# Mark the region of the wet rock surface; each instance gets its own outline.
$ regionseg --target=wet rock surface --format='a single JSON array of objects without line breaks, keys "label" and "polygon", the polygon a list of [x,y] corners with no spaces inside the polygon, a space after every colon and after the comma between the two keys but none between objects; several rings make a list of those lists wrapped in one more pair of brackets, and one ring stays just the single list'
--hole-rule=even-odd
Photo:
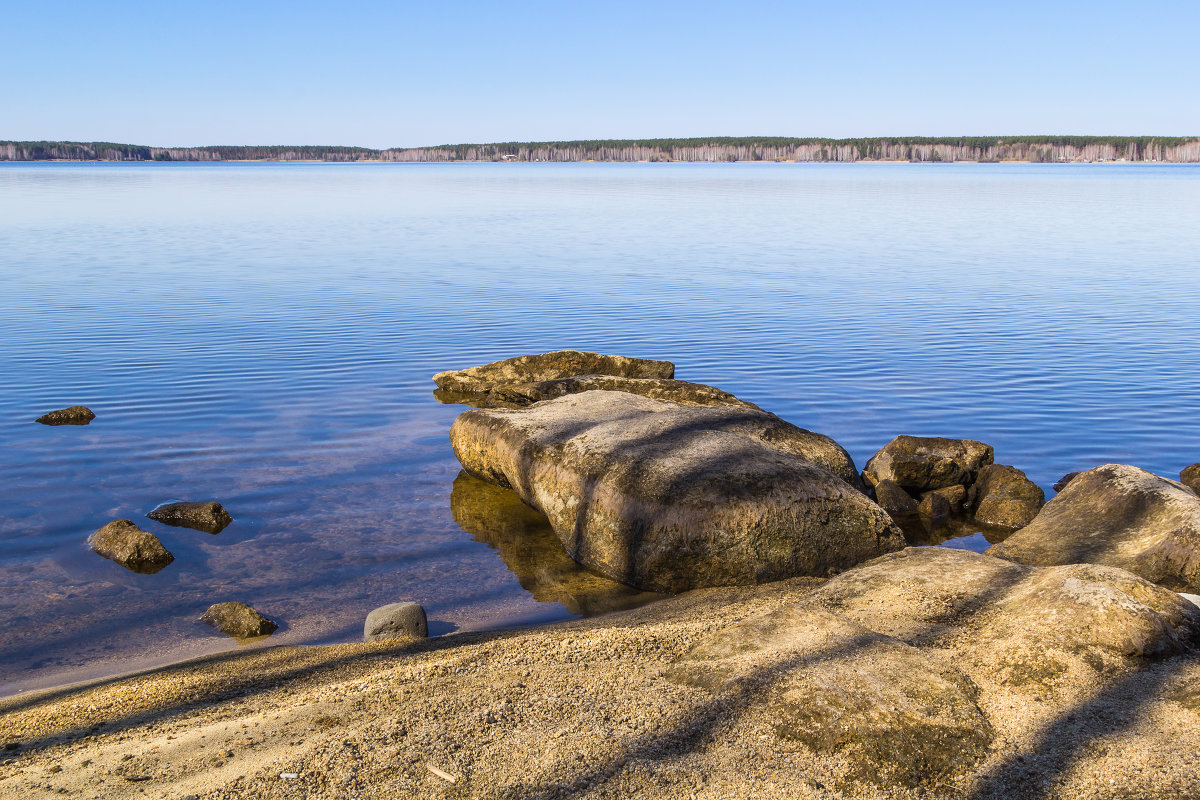
[{"label": "wet rock surface", "polygon": [[91,534],[88,539],[88,545],[94,552],[119,564],[135,572],[146,574],[156,573],[172,562],[175,558],[162,544],[156,536],[137,527],[130,519],[120,519],[109,523]]},{"label": "wet rock surface", "polygon": [[219,502],[177,502],[161,506],[148,513],[146,517],[168,525],[191,528],[213,534],[219,533],[233,521],[232,517]]},{"label": "wet rock surface", "polygon": [[832,439],[791,425],[766,412],[740,407],[685,407],[619,392],[592,391],[547,401],[523,410],[467,410],[453,424],[450,435],[455,454],[468,472],[492,483],[514,489],[523,501],[545,514],[564,547],[576,561],[606,577],[646,590],[674,592],[705,586],[757,583],[797,575],[824,575],[903,546],[903,537],[885,513],[846,481],[855,477],[852,459]]},{"label": "wet rock surface", "polygon": [[1178,483],[1128,465],[1109,464],[1081,473],[1041,510],[1031,523],[986,552],[992,555],[1026,564],[1045,565],[1092,563],[1118,567],[1174,590],[1200,592],[1200,497]]},{"label": "wet rock surface", "polygon": [[592,390],[621,391],[683,405],[758,407],[718,388],[702,384],[663,378],[622,377],[603,375],[587,375],[556,380],[498,386],[487,393],[488,407],[524,407],[536,402]]},{"label": "wet rock surface", "polygon": [[994,454],[992,446],[971,440],[901,435],[891,441],[868,461],[863,470],[863,478],[867,485],[874,486],[884,480],[892,480],[912,495],[955,485],[972,485],[981,467],[993,462]]},{"label": "wet rock surface", "polygon": [[51,411],[36,419],[38,423],[51,426],[72,425],[86,425],[95,419],[95,413],[85,406],[73,406],[68,408]]},{"label": "wet rock surface", "polygon": [[501,385],[536,383],[590,375],[635,378],[662,378],[669,379],[674,377],[674,365],[670,362],[568,350],[516,357],[466,369],[441,372],[432,377],[440,390],[458,392],[485,393]]},{"label": "wet rock surface", "polygon": [[1024,472],[1011,466],[992,464],[981,468],[975,486],[975,518],[981,522],[998,527],[1017,529],[1026,525],[1035,517],[1045,502],[1043,490],[1027,478]]},{"label": "wet rock surface", "polygon": [[420,604],[413,602],[399,602],[376,608],[369,613],[364,624],[364,641],[369,642],[400,638],[424,638],[428,636],[428,628],[426,612]]},{"label": "wet rock surface", "polygon": [[455,478],[451,495],[451,509],[454,520],[467,533],[497,550],[506,567],[517,576],[521,586],[540,602],[558,602],[572,614],[590,616],[631,608],[661,599],[667,595],[642,591],[591,572],[569,556],[544,515],[527,505],[510,489],[499,487],[475,477],[464,471]]},{"label": "wet rock surface", "polygon": [[246,604],[238,601],[216,603],[209,607],[198,620],[233,638],[241,640],[267,636],[277,630],[278,624]]}]

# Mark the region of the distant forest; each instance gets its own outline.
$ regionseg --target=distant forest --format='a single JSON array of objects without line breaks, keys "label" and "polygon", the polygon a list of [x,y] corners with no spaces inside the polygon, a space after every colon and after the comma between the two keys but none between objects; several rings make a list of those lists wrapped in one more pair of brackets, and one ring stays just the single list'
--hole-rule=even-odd
[{"label": "distant forest", "polygon": [[376,161],[425,162],[472,161],[572,162],[587,161],[645,162],[793,161],[814,162],[894,161],[940,162],[965,161],[999,162],[1004,161],[1058,162],[1113,161],[1200,162],[1200,137],[1030,136],[1004,137],[893,137],[838,139],[770,137],[727,137],[632,140],[596,140],[445,145],[419,148],[374,149],[354,147],[297,146],[217,146],[186,148],[168,148],[101,142],[0,141],[0,161],[316,161],[339,162]]}]

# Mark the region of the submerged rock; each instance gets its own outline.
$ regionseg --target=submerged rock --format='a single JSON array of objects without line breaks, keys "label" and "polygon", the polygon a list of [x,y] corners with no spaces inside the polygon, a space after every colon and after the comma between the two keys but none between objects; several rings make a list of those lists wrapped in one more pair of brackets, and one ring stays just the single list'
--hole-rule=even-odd
[{"label": "submerged rock", "polygon": [[376,608],[369,613],[364,623],[364,641],[369,642],[400,638],[424,638],[428,636],[428,628],[426,612],[420,604],[413,602],[399,602]]},{"label": "submerged rock", "polygon": [[591,616],[634,607],[664,598],[663,594],[642,591],[591,572],[569,556],[544,515],[524,503],[514,491],[486,482],[463,471],[454,480],[451,495],[451,511],[455,522],[475,539],[496,549],[508,570],[515,574],[521,586],[540,602],[559,602],[572,614]]},{"label": "submerged rock", "polygon": [[592,390],[621,391],[683,405],[758,407],[722,390],[707,385],[664,378],[623,377],[604,375],[586,375],[555,380],[497,386],[487,394],[487,405],[493,407],[524,407],[536,402]]},{"label": "submerged rock", "polygon": [[209,607],[199,619],[204,623],[236,639],[250,639],[270,635],[279,628],[276,623],[246,604],[235,601],[216,603]]},{"label": "submerged rock", "polygon": [[174,557],[162,544],[156,536],[137,527],[130,519],[119,519],[109,523],[91,534],[87,540],[90,548],[96,553],[138,573],[151,574],[158,572],[173,561]]},{"label": "submerged rock", "polygon": [[976,507],[973,515],[979,521],[992,526],[1016,529],[1023,527],[1033,520],[1045,502],[1043,490],[1027,478],[1024,472],[1011,466],[991,464],[980,469],[975,488]]},{"label": "submerged rock", "polygon": [[987,551],[992,555],[1026,564],[1045,565],[1093,563],[1120,567],[1146,579],[1180,591],[1200,591],[1200,498],[1182,485],[1132,466],[1112,464],[1101,466],[1081,474],[1043,508],[1030,524]]},{"label": "submerged rock", "polygon": [[791,425],[764,411],[741,407],[688,407],[618,392],[590,391],[515,410],[469,410],[460,415],[449,432],[455,453],[467,472],[497,485],[513,488],[526,503],[545,514],[571,558],[604,576],[643,589],[674,592],[706,586],[758,583],[798,575],[824,575],[903,546],[903,536],[883,511],[847,482],[855,477],[852,459],[833,439]]},{"label": "submerged rock", "polygon": [[146,517],[168,525],[191,528],[214,534],[219,533],[234,520],[226,509],[218,502],[177,502],[161,506],[148,513]]},{"label": "submerged rock", "polygon": [[48,412],[35,420],[39,423],[50,426],[71,425],[86,425],[95,419],[95,413],[85,406],[73,406],[68,408]]},{"label": "submerged rock", "polygon": [[1200,495],[1200,462],[1189,466],[1183,469],[1180,474],[1180,481],[1199,495]]},{"label": "submerged rock", "polygon": [[994,453],[991,446],[978,441],[901,435],[891,441],[866,463],[862,476],[867,485],[874,486],[883,480],[891,480],[910,493],[921,493],[958,484],[967,485],[973,484],[980,469],[993,461]]},{"label": "submerged rock", "polygon": [[602,375],[635,378],[674,378],[674,365],[670,362],[568,350],[512,358],[462,370],[448,371],[434,375],[433,380],[439,389],[457,392],[487,392],[501,385],[534,383],[588,375]]}]

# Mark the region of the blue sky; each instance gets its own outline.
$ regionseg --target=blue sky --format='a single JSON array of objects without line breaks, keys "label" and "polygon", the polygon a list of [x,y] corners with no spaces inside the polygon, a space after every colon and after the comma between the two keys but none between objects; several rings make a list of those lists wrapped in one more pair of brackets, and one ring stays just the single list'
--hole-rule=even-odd
[{"label": "blue sky", "polygon": [[0,18],[0,138],[102,140],[178,146],[212,144],[351,144],[378,147],[485,141],[732,135],[848,136],[1054,133],[1200,135],[1200,90],[1196,79],[1200,37],[1200,2],[892,2],[609,2],[407,3],[224,2],[178,3],[94,2],[6,3]]}]

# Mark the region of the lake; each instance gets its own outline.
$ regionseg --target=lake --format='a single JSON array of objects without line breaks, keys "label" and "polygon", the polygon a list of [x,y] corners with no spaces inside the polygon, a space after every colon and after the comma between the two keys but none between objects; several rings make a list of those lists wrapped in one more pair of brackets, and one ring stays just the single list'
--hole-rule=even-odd
[{"label": "lake", "polygon": [[[242,599],[282,623],[271,644],[356,641],[368,610],[410,599],[427,607],[433,634],[511,626],[604,611],[645,600],[572,568],[536,514],[459,473],[446,433],[461,408],[434,400],[431,374],[527,353],[570,348],[672,360],[681,379],[712,384],[841,442],[859,465],[898,433],[982,439],[1047,490],[1064,473],[1108,462],[1130,463],[1172,478],[1200,454],[1200,165],[880,164],[0,164],[0,662],[0,695],[236,647],[195,619],[213,602]],[[176,560],[159,574],[135,574],[88,551],[87,535],[118,517],[158,534]],[[236,520],[218,536],[161,525],[143,516],[162,502],[213,499],[225,504]],[[42,412],[86,404],[98,415],[87,427],[34,425]]]}]

